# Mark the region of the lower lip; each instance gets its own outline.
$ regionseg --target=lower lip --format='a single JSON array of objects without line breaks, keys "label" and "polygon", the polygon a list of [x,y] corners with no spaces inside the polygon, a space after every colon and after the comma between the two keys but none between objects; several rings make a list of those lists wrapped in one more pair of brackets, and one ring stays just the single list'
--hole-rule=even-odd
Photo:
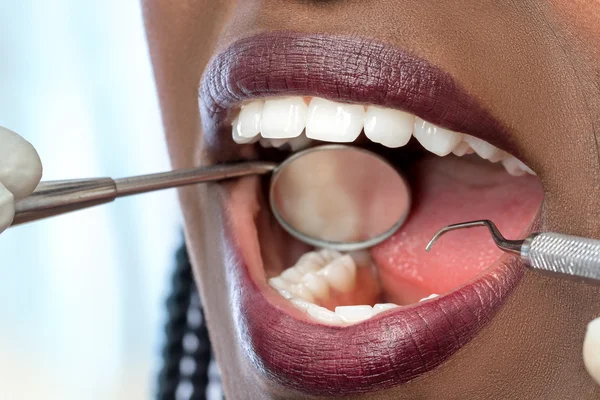
[{"label": "lower lip", "polygon": [[[307,395],[321,395],[344,396],[381,390],[407,382],[435,368],[473,338],[484,324],[488,322],[509,296],[524,274],[523,264],[516,258],[506,254],[477,278],[454,291],[434,300],[386,312],[360,324],[341,328],[317,324],[297,318],[272,301],[251,277],[232,223],[225,225],[225,248],[231,256],[226,262],[230,295],[237,336],[248,359],[271,380],[287,388],[297,390]],[[232,221],[231,207],[221,203],[221,209],[226,221]]]}]

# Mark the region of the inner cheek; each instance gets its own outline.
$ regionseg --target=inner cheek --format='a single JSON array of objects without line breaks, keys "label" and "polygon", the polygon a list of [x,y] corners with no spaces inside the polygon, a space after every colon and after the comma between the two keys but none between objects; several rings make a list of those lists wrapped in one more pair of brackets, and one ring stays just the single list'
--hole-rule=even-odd
[{"label": "inner cheek", "polygon": [[[444,294],[470,281],[496,262],[503,255],[495,246],[486,229],[466,231],[445,237],[429,254],[425,252],[425,245],[437,230],[449,224],[478,219],[492,219],[507,238],[523,238],[538,213],[543,196],[539,180],[534,176],[513,177],[496,165],[482,167],[482,163],[473,163],[453,158],[429,157],[416,163],[408,172],[413,194],[413,206],[406,222],[391,238],[370,249],[370,257],[382,289],[382,295],[376,295],[369,289],[369,296],[360,296],[370,279],[358,279],[362,284],[352,295],[356,298],[343,300],[351,305],[389,302],[401,305],[414,303],[432,294]],[[265,196],[268,179],[261,184],[259,178],[245,178],[229,186],[228,207],[232,214],[233,229],[254,282],[266,292],[271,292],[266,283],[267,278],[278,276],[313,248],[290,237],[279,225],[270,212]]]}]

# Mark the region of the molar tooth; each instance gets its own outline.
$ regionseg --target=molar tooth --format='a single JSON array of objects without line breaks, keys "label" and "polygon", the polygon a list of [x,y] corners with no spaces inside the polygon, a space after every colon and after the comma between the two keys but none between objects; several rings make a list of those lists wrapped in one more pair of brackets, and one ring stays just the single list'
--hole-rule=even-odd
[{"label": "molar tooth", "polygon": [[334,260],[318,272],[321,275],[325,278],[331,287],[340,292],[347,292],[354,288],[356,276],[356,265],[353,260],[349,255],[344,255]]},{"label": "molar tooth", "polygon": [[395,148],[403,146],[407,144],[411,137],[414,129],[414,123],[415,119],[414,115],[398,110],[373,106],[368,106],[365,116],[364,125],[364,131],[366,136],[372,141],[391,148]]},{"label": "molar tooth", "polygon": [[517,176],[522,176],[526,174],[527,172],[523,169],[521,168],[520,161],[513,156],[510,156],[501,161],[504,167],[510,175]]},{"label": "molar tooth", "polygon": [[318,275],[313,272],[308,272],[302,279],[302,283],[315,297],[323,299],[328,297],[329,292],[329,287],[327,283],[323,277]]},{"label": "molar tooth", "polygon": [[425,149],[439,156],[446,156],[461,142],[463,134],[455,132],[442,128],[416,117],[415,122],[414,136],[421,144]]},{"label": "molar tooth", "polygon": [[368,305],[357,305],[353,306],[339,306],[335,308],[335,314],[339,316],[344,322],[349,323],[357,323],[366,320],[370,318],[374,315],[374,311],[372,307]]},{"label": "molar tooth", "polygon": [[261,138],[259,142],[260,142],[260,145],[264,148],[270,148],[274,147],[275,148],[279,148],[288,143],[288,139],[273,139]]},{"label": "molar tooth", "polygon": [[306,135],[308,138],[331,142],[353,142],[359,135],[363,127],[365,110],[363,105],[347,104],[338,103],[320,98],[314,97],[310,102],[308,109],[306,124]]},{"label": "molar tooth", "polygon": [[468,143],[464,141],[461,141],[452,151],[452,153],[459,157],[468,154],[470,147]]},{"label": "molar tooth", "polygon": [[328,264],[332,261],[338,258],[342,257],[342,254],[335,250],[329,249],[320,249],[317,254],[321,257],[323,265],[324,266]]},{"label": "molar tooth", "polygon": [[399,307],[398,305],[391,303],[378,303],[373,306],[373,311],[374,315],[375,315],[388,310]]},{"label": "molar tooth", "polygon": [[310,262],[305,262],[301,263],[296,263],[295,268],[303,275],[310,272],[314,272],[318,271],[322,268],[321,264]]},{"label": "molar tooth", "polygon": [[296,262],[295,267],[303,274],[308,272],[312,272],[317,271],[327,264],[319,253],[314,251],[312,251],[302,255]]},{"label": "molar tooth", "polygon": [[[536,176],[536,173],[527,166],[524,163],[512,156],[508,156],[508,158],[502,161],[504,166],[511,175],[520,176],[526,174],[530,174]],[[506,164],[503,162],[506,161]]]},{"label": "molar tooth", "polygon": [[303,276],[303,274],[294,267],[292,267],[287,269],[280,274],[280,277],[284,280],[290,283],[296,283],[300,282]]},{"label": "molar tooth", "polygon": [[243,105],[238,116],[238,122],[237,131],[240,137],[251,138],[255,137],[260,133],[261,117],[264,104],[264,100],[255,100]]},{"label": "molar tooth", "polygon": [[290,291],[290,285],[280,277],[273,277],[275,278],[271,278],[268,280],[268,284],[275,289],[279,290],[283,290]]},{"label": "molar tooth", "polygon": [[321,259],[320,257],[316,251],[312,251],[305,253],[300,256],[296,263],[302,263],[309,262],[314,263],[319,261],[319,263]]},{"label": "molar tooth", "polygon": [[[271,139],[268,139],[260,138],[259,142],[262,147],[265,148],[272,148],[273,146],[271,142]],[[234,139],[235,141],[235,138]]]},{"label": "molar tooth", "polygon": [[292,152],[295,152],[308,148],[312,141],[311,139],[307,138],[305,134],[303,134],[295,138],[293,138],[287,142]]},{"label": "molar tooth", "polygon": [[314,304],[310,304],[307,309],[307,313],[317,320],[324,322],[331,325],[343,325],[343,321],[341,317],[335,313],[323,307],[318,306]]},{"label": "molar tooth", "polygon": [[265,138],[279,139],[288,138],[294,138],[299,136],[305,128],[306,120],[306,116],[308,108],[302,97],[284,97],[286,98],[270,99],[265,101],[260,122],[261,136]]},{"label": "molar tooth", "polygon": [[520,168],[529,174],[536,176],[537,174],[531,169],[529,167],[519,160],[517,160],[518,162],[519,168]]},{"label": "molar tooth", "polygon": [[313,302],[315,301],[314,297],[307,287],[300,283],[292,285],[288,287],[290,288],[288,289],[287,289],[293,296],[309,302]]},{"label": "molar tooth", "polygon": [[503,159],[503,152],[499,149],[483,140],[472,136],[464,134],[463,140],[468,143],[473,150],[482,158],[495,162],[499,161]]},{"label": "molar tooth", "polygon": [[489,157],[489,161],[493,163],[496,163],[503,160],[509,156],[507,153],[501,150],[498,150],[490,159]]}]

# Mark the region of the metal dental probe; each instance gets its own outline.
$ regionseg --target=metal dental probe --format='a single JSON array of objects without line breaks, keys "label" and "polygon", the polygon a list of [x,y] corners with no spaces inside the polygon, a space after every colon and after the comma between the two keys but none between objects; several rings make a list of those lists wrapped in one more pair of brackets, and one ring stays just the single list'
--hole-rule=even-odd
[{"label": "metal dental probe", "polygon": [[523,240],[509,240],[504,238],[494,223],[488,220],[477,220],[468,222],[453,224],[446,227],[437,232],[426,246],[426,251],[430,250],[435,242],[444,234],[453,230],[484,226],[488,228],[497,247],[506,252],[517,255],[527,266],[540,271],[545,271],[563,276],[567,275],[573,277],[600,281],[600,240],[567,235],[553,232],[533,233]]}]

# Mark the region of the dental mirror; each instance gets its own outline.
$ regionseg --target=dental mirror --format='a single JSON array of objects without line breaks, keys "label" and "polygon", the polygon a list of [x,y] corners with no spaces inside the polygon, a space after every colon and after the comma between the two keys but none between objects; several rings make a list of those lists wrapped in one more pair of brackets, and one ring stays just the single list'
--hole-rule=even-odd
[{"label": "dental mirror", "polygon": [[353,251],[370,247],[388,238],[402,225],[410,210],[411,200],[410,188],[402,176],[382,157],[365,149],[344,145],[323,145],[295,153],[279,165],[270,162],[252,161],[181,170],[115,179],[109,178],[98,178],[42,182],[33,194],[17,203],[12,226],[34,221],[110,202],[117,198],[164,189],[207,182],[217,182],[242,176],[272,174],[269,199],[273,215],[286,231],[299,240],[315,246],[345,251]]},{"label": "dental mirror", "polygon": [[282,163],[274,172],[272,177],[269,197],[271,208],[276,219],[286,231],[299,240],[315,246],[344,251],[354,251],[370,247],[388,238],[403,224],[410,210],[411,200],[410,188],[403,177],[384,159],[378,155],[362,148],[340,145],[324,145],[296,153]]}]

